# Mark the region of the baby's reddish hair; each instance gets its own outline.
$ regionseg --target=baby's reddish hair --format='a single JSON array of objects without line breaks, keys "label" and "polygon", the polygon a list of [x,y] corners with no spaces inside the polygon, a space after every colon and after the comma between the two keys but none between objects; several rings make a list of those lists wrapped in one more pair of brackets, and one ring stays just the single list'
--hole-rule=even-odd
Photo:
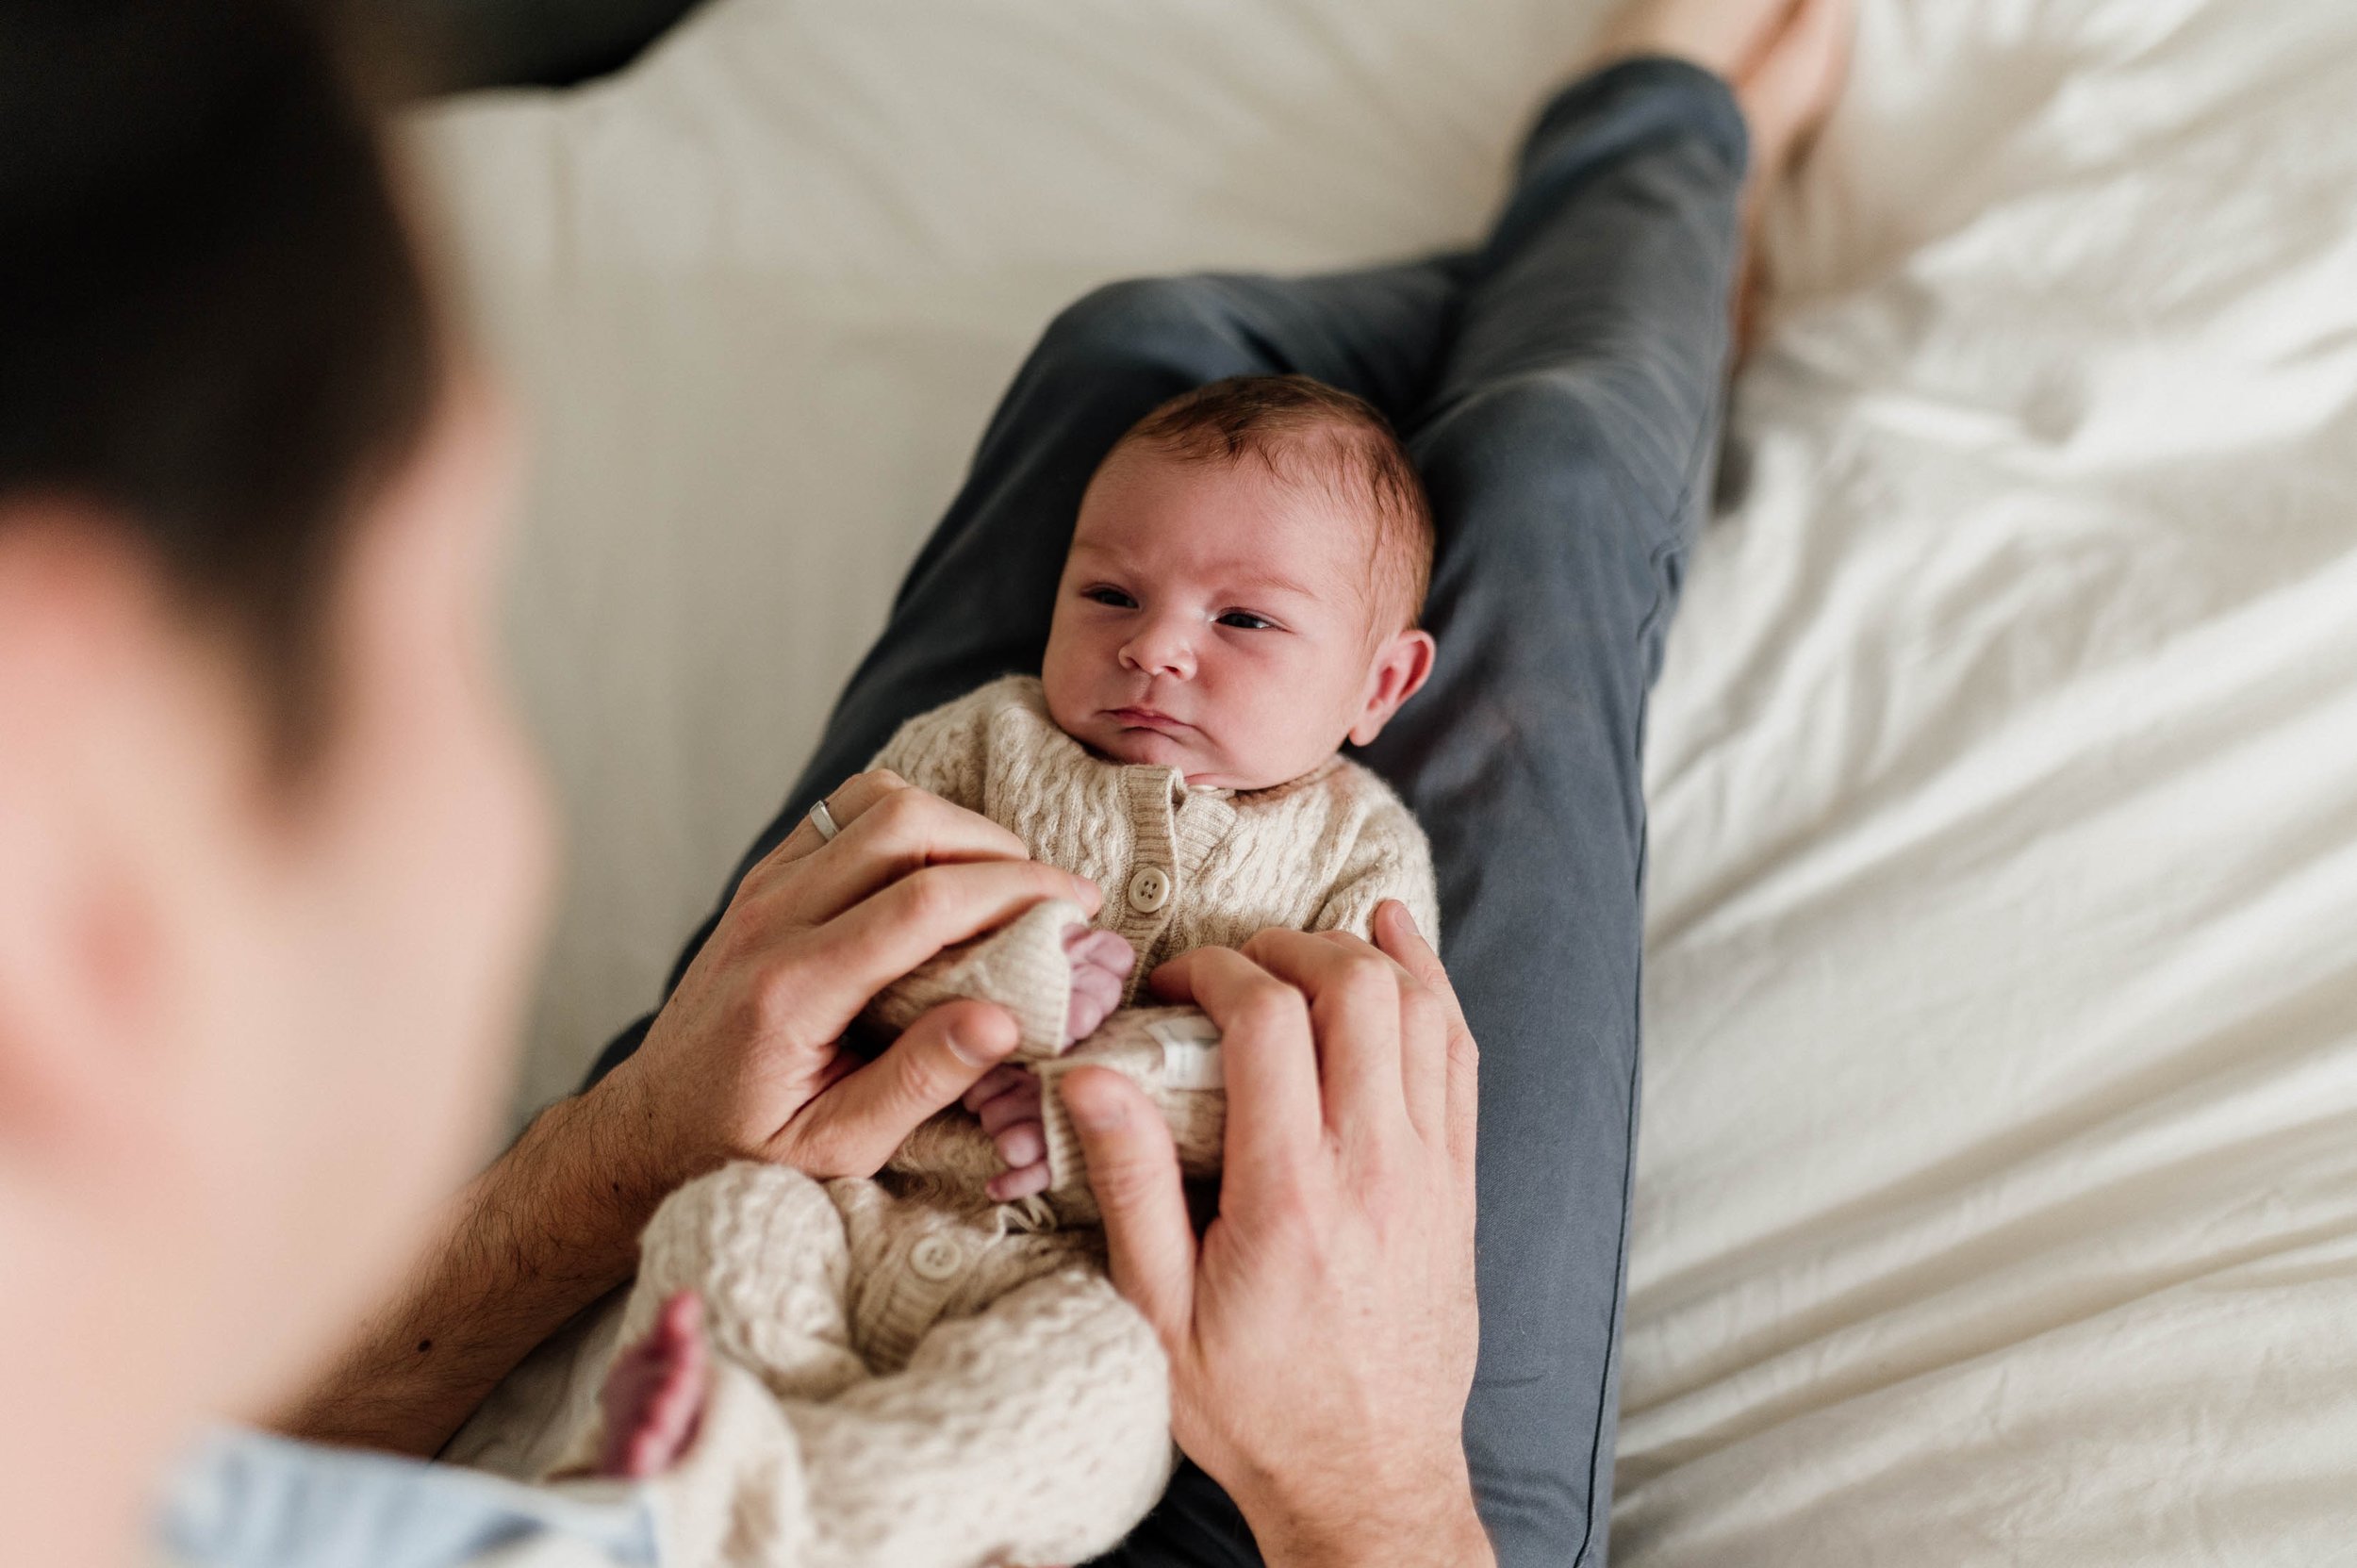
[{"label": "baby's reddish hair", "polygon": [[1325,483],[1339,500],[1363,509],[1372,522],[1370,598],[1379,619],[1387,606],[1397,606],[1399,619],[1385,632],[1413,627],[1422,617],[1436,543],[1432,509],[1417,470],[1393,427],[1380,411],[1360,398],[1303,374],[1237,376],[1206,384],[1158,405],[1126,434],[1113,451],[1144,444],[1184,460],[1234,462],[1255,456],[1283,480]]}]

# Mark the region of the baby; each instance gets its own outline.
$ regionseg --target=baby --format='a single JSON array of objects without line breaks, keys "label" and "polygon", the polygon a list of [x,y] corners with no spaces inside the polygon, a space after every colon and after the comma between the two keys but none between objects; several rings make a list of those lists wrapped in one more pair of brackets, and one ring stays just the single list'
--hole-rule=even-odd
[{"label": "baby", "polygon": [[[675,1193],[650,1225],[599,1419],[562,1468],[655,1480],[683,1561],[1075,1562],[1112,1547],[1158,1497],[1170,1467],[1165,1366],[1152,1335],[1106,1281],[1095,1208],[1055,1083],[1082,1062],[1124,1071],[1164,1111],[1189,1177],[1216,1176],[1224,1117],[1216,1030],[1193,1009],[1129,1005],[1157,964],[1196,945],[1233,945],[1270,926],[1367,933],[1378,904],[1400,899],[1427,933],[1438,930],[1433,875],[1425,838],[1396,796],[1338,748],[1371,741],[1427,678],[1435,644],[1417,625],[1433,553],[1432,517],[1411,462],[1381,415],[1356,398],[1294,375],[1217,382],[1165,403],[1124,437],[1091,479],[1063,575],[1041,677],[1009,676],[905,725],[874,764],[1013,829],[1038,858],[1096,881],[1107,896],[1094,926],[1078,905],[1053,900],[930,963],[876,999],[868,1020],[888,1032],[950,999],[977,998],[1008,1007],[1022,1031],[1014,1060],[919,1131],[876,1180],[820,1183],[775,1166],[733,1165]],[[790,1486],[808,1505],[770,1510],[762,1500]]]}]

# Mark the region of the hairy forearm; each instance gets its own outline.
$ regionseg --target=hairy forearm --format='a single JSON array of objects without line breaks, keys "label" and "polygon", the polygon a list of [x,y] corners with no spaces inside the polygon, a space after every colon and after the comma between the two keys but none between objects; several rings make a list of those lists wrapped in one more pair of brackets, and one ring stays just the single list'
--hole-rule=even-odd
[{"label": "hairy forearm", "polygon": [[1356,1529],[1330,1536],[1311,1535],[1260,1543],[1270,1568],[1495,1568],[1494,1553],[1469,1494],[1461,1502],[1446,1504],[1406,1534],[1378,1535]]},{"label": "hairy forearm", "polygon": [[1497,1558],[1469,1497],[1459,1507],[1431,1520],[1411,1538],[1393,1537],[1382,1540],[1320,1545],[1286,1555],[1271,1554],[1267,1560],[1276,1568],[1406,1568],[1409,1563],[1421,1568],[1495,1568]]},{"label": "hairy forearm", "polygon": [[569,1318],[631,1276],[638,1233],[672,1182],[651,1156],[647,1130],[634,1125],[630,1097],[611,1079],[596,1092],[557,1103],[541,1114],[509,1150],[454,1198],[437,1241],[400,1298],[371,1321],[325,1378],[281,1423],[289,1433],[306,1438],[425,1456],[436,1453],[504,1376]]},{"label": "hairy forearm", "polygon": [[1270,1487],[1242,1491],[1237,1498],[1269,1568],[1494,1568],[1496,1559],[1478,1513],[1461,1455],[1449,1455],[1422,1469],[1413,1484],[1363,1476],[1346,1497],[1335,1495],[1310,1506],[1281,1496],[1281,1477],[1264,1477]]}]

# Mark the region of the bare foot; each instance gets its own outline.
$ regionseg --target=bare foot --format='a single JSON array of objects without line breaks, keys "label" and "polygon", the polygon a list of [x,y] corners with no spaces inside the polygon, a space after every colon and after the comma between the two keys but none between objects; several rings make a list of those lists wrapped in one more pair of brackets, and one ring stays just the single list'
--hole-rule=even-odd
[{"label": "bare foot", "polygon": [[1732,77],[1753,142],[1752,186],[1755,199],[1783,178],[1837,101],[1845,76],[1854,25],[1854,0],[1798,0],[1755,60]]},{"label": "bare foot", "polygon": [[1752,165],[1745,194],[1745,247],[1736,303],[1736,334],[1739,355],[1748,354],[1757,334],[1768,279],[1759,259],[1761,230],[1769,198],[1788,173],[1836,103],[1845,77],[1854,25],[1854,0],[1801,0],[1755,62],[1733,80],[1752,140]]},{"label": "bare foot", "polygon": [[1076,1042],[1092,1034],[1118,1004],[1137,956],[1128,941],[1113,932],[1077,927],[1065,937],[1065,951],[1072,964],[1071,1003],[1067,1025],[1067,1037]]},{"label": "bare foot", "polygon": [[1667,56],[1687,60],[1721,76],[1734,89],[1750,134],[1753,157],[1744,197],[1745,255],[1734,305],[1739,352],[1749,351],[1766,282],[1757,262],[1759,229],[1766,204],[1835,104],[1844,76],[1854,22],[1854,0],[1637,0],[1607,27],[1598,45],[1597,64],[1638,56]]},{"label": "bare foot", "polygon": [[[1049,1184],[1039,1081],[1032,1073],[1016,1065],[1001,1065],[983,1077],[962,1098],[964,1106],[978,1116],[1008,1169],[991,1180],[985,1190],[996,1202],[1014,1201],[1045,1191]],[[1113,933],[1076,925],[1066,935],[1064,946],[1072,966],[1067,1037],[1075,1042],[1093,1033],[1118,1004],[1136,956],[1127,940]]]},{"label": "bare foot", "polygon": [[1008,1169],[990,1180],[985,1190],[994,1201],[1010,1202],[1045,1191],[1049,1183],[1039,1080],[1026,1068],[1001,1065],[976,1083],[964,1098],[964,1105],[978,1116]]},{"label": "bare foot", "polygon": [[1666,56],[1689,61],[1733,82],[1755,67],[1795,10],[1799,0],[1638,0],[1624,8],[1607,27],[1596,44],[1595,65],[1639,56]]},{"label": "bare foot", "polygon": [[617,1355],[599,1396],[606,1428],[596,1472],[602,1477],[636,1480],[649,1478],[672,1469],[695,1439],[710,1387],[700,1297],[684,1289],[667,1298],[648,1337]]}]

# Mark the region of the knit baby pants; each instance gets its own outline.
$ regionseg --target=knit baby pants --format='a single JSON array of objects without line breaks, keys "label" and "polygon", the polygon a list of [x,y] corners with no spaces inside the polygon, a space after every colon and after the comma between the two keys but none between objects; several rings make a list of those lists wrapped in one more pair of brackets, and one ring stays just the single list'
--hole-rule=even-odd
[{"label": "knit baby pants", "polygon": [[[1005,673],[1038,670],[1080,493],[1117,437],[1158,403],[1203,382],[1243,373],[1302,372],[1367,397],[1402,429],[1436,507],[1440,547],[1426,619],[1440,648],[1432,681],[1360,757],[1403,796],[1430,838],[1439,873],[1446,961],[1481,1048],[1479,1266],[1483,1343],[1464,1435],[1481,1511],[1507,1566],[1602,1562],[1608,1516],[1629,1187],[1635,1132],[1645,813],[1640,767],[1646,699],[1715,470],[1747,150],[1741,115],[1724,83],[1684,63],[1641,59],[1610,67],[1561,92],[1530,134],[1505,212],[1478,250],[1422,262],[1310,279],[1205,276],[1119,284],[1088,295],[1052,322],[989,423],[966,482],[911,569],[882,635],[852,679],[812,761],[744,863],[749,867],[910,718]],[[1205,1476],[1183,1465],[1162,1507],[1115,1554],[1121,1564],[1251,1564],[1260,1560],[1240,1515]],[[601,1073],[636,1048],[645,1020],[607,1048]]]},{"label": "knit baby pants", "polygon": [[[683,1187],[660,1207],[642,1238],[639,1274],[623,1312],[622,1344],[642,1338],[669,1296],[684,1288],[700,1295],[715,1366],[712,1392],[689,1462],[651,1483],[668,1560],[717,1568],[952,1568],[1074,1562],[1113,1546],[1153,1504],[1172,1468],[1166,1365],[1152,1330],[1105,1279],[1099,1233],[1086,1230],[1018,1230],[993,1206],[958,1211],[901,1198],[872,1180],[818,1182],[787,1168],[740,1162]],[[585,1471],[603,1434],[594,1422],[555,1473]]]}]

